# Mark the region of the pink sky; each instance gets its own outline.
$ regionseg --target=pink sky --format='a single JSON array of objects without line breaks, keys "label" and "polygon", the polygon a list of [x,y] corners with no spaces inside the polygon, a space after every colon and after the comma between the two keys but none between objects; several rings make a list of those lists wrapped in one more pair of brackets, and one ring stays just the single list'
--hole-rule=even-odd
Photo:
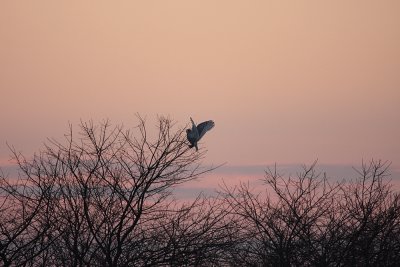
[{"label": "pink sky", "polygon": [[400,1],[192,1],[16,1],[0,1],[0,90],[1,94],[0,117],[0,158],[3,163],[8,156],[7,142],[28,155],[40,148],[47,137],[54,137],[61,140],[70,122],[76,125],[80,119],[98,121],[108,117],[113,122],[132,126],[136,124],[134,114],[138,112],[152,120],[158,114],[171,116],[181,125],[188,123],[190,115],[198,122],[212,118],[217,126],[206,135],[200,146],[209,149],[205,163],[236,165],[262,165],[298,163],[311,164],[317,157],[320,163],[360,165],[362,159],[376,158],[391,161],[394,168],[400,168]]}]

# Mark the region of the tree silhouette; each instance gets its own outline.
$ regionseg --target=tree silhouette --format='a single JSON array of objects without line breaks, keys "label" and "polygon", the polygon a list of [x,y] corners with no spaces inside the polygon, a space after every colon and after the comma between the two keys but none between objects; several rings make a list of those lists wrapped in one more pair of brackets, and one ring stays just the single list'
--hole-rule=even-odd
[{"label": "tree silhouette", "polygon": [[[195,210],[204,210],[206,201],[198,199],[189,206],[181,207],[172,201],[171,193],[174,186],[197,178],[202,174],[211,170],[202,168],[199,163],[205,153],[190,150],[186,141],[184,129],[173,130],[173,122],[163,117],[158,120],[158,135],[153,139],[149,139],[145,121],[139,117],[139,125],[135,128],[136,135],[120,126],[112,127],[108,121],[97,126],[92,123],[81,123],[79,135],[75,137],[71,126],[65,142],[52,141],[29,162],[13,150],[22,175],[17,184],[11,185],[8,179],[2,175],[3,204],[1,212],[10,216],[2,216],[1,226],[2,230],[1,257],[4,264],[23,264],[23,259],[33,265],[82,266],[116,266],[160,264],[177,260],[176,252],[183,253],[199,254],[209,253],[204,247],[214,247],[208,243],[202,247],[200,238],[191,243],[180,238],[179,242],[175,241],[185,228],[195,237],[207,237],[209,231],[219,233],[224,218],[219,211],[210,208],[204,213],[197,214],[196,221],[188,222],[188,214],[193,214]],[[160,235],[169,234],[170,227],[174,227],[170,242],[165,244],[155,242]],[[23,240],[17,243],[17,237]]]},{"label": "tree silhouette", "polygon": [[372,161],[368,164],[363,164],[361,170],[357,170],[359,177],[356,181],[348,181],[333,183],[329,183],[326,177],[315,171],[315,163],[308,167],[304,166],[303,171],[296,177],[286,177],[277,173],[276,168],[266,170],[264,182],[267,187],[266,194],[253,193],[247,184],[242,184],[232,188],[224,187],[225,200],[231,207],[240,224],[236,245],[232,247],[229,254],[231,265],[236,266],[367,266],[388,266],[400,261],[400,216],[399,195],[393,192],[389,184],[384,182],[383,178],[388,174],[388,164],[380,161]]},{"label": "tree silhouette", "polygon": [[233,187],[223,186],[219,195],[208,197],[201,194],[191,201],[178,201],[173,192],[174,187],[197,178],[213,169],[202,167],[201,162],[205,154],[204,150],[195,151],[188,146],[185,129],[176,127],[171,119],[158,117],[156,134],[151,135],[144,119],[138,116],[138,126],[128,131],[122,126],[113,126],[107,121],[97,124],[81,122],[78,133],[71,126],[63,141],[51,140],[30,160],[10,147],[20,171],[17,179],[0,172],[0,266],[370,266],[394,266],[400,262],[400,197],[384,179],[389,173],[389,163],[380,161],[363,162],[356,180],[337,182],[316,171],[316,162],[294,177],[278,174],[276,167],[267,169],[263,181],[264,191],[253,192],[248,184],[242,183]]}]

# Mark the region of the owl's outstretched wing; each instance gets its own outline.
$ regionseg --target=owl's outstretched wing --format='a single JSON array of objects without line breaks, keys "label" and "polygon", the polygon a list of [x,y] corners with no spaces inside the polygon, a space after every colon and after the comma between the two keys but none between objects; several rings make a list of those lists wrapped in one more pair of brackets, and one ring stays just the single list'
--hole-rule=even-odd
[{"label": "owl's outstretched wing", "polygon": [[198,127],[197,129],[196,125],[191,117],[190,118],[192,124],[192,128],[191,133],[193,139],[194,137],[195,141],[196,141],[200,139],[199,134],[201,133],[198,131]]},{"label": "owl's outstretched wing", "polygon": [[215,126],[215,123],[211,120],[200,123],[200,124],[197,125],[197,130],[199,135],[198,140],[200,140],[205,133],[210,130]]}]

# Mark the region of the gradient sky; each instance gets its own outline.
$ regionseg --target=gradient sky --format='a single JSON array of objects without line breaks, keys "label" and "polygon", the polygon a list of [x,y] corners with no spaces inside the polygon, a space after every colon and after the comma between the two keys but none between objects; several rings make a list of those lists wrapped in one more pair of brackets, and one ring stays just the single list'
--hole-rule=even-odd
[{"label": "gradient sky", "polygon": [[9,157],[6,141],[28,155],[40,148],[47,137],[62,139],[70,122],[76,125],[80,119],[98,121],[108,117],[115,124],[135,125],[135,112],[154,120],[158,115],[168,115],[182,125],[188,124],[190,115],[198,122],[212,118],[217,126],[205,136],[200,146],[208,149],[206,162],[215,164],[226,162],[230,165],[262,165],[300,163],[312,163],[315,159],[324,164],[342,164],[359,165],[362,159],[376,158],[391,161],[394,168],[400,167],[400,1],[341,1],[240,1],[226,0],[210,1],[24,1],[0,0],[0,90],[1,94],[0,117],[0,159],[4,163]]}]

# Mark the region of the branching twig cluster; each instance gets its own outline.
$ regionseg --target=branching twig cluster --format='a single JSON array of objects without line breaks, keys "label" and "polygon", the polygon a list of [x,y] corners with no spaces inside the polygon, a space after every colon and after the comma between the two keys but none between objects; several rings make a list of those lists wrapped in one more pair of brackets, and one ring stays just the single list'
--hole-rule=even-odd
[{"label": "branching twig cluster", "polygon": [[172,121],[162,117],[158,119],[157,135],[150,138],[144,118],[138,117],[139,125],[130,132],[121,126],[112,126],[107,120],[98,125],[82,122],[77,135],[71,127],[63,142],[51,139],[41,152],[28,160],[10,146],[20,171],[20,178],[10,178],[0,171],[0,266],[368,266],[392,266],[400,263],[400,207],[399,196],[384,179],[388,174],[389,163],[374,160],[356,170],[359,178],[353,181],[333,182],[315,170],[316,162],[294,177],[278,174],[276,167],[267,169],[264,180],[265,192],[255,193],[245,182],[233,187],[223,186],[216,198],[199,195],[193,202],[182,203],[176,201],[172,194],[174,186],[192,180],[213,169],[200,167],[204,152],[189,149],[184,129],[176,129]]},{"label": "branching twig cluster", "polygon": [[286,177],[277,173],[276,168],[266,170],[264,181],[270,194],[254,194],[245,183],[233,188],[225,187],[223,191],[226,201],[234,211],[237,219],[241,224],[239,229],[240,237],[237,244],[231,253],[232,261],[239,266],[339,266],[389,266],[400,261],[400,208],[399,195],[393,192],[389,184],[384,182],[384,178],[388,173],[389,163],[378,161],[372,161],[368,164],[363,164],[360,170],[357,170],[359,177],[356,181],[346,181],[334,183],[330,183],[325,175],[321,175],[315,171],[315,163],[308,167],[304,167],[303,172],[296,177]]}]

